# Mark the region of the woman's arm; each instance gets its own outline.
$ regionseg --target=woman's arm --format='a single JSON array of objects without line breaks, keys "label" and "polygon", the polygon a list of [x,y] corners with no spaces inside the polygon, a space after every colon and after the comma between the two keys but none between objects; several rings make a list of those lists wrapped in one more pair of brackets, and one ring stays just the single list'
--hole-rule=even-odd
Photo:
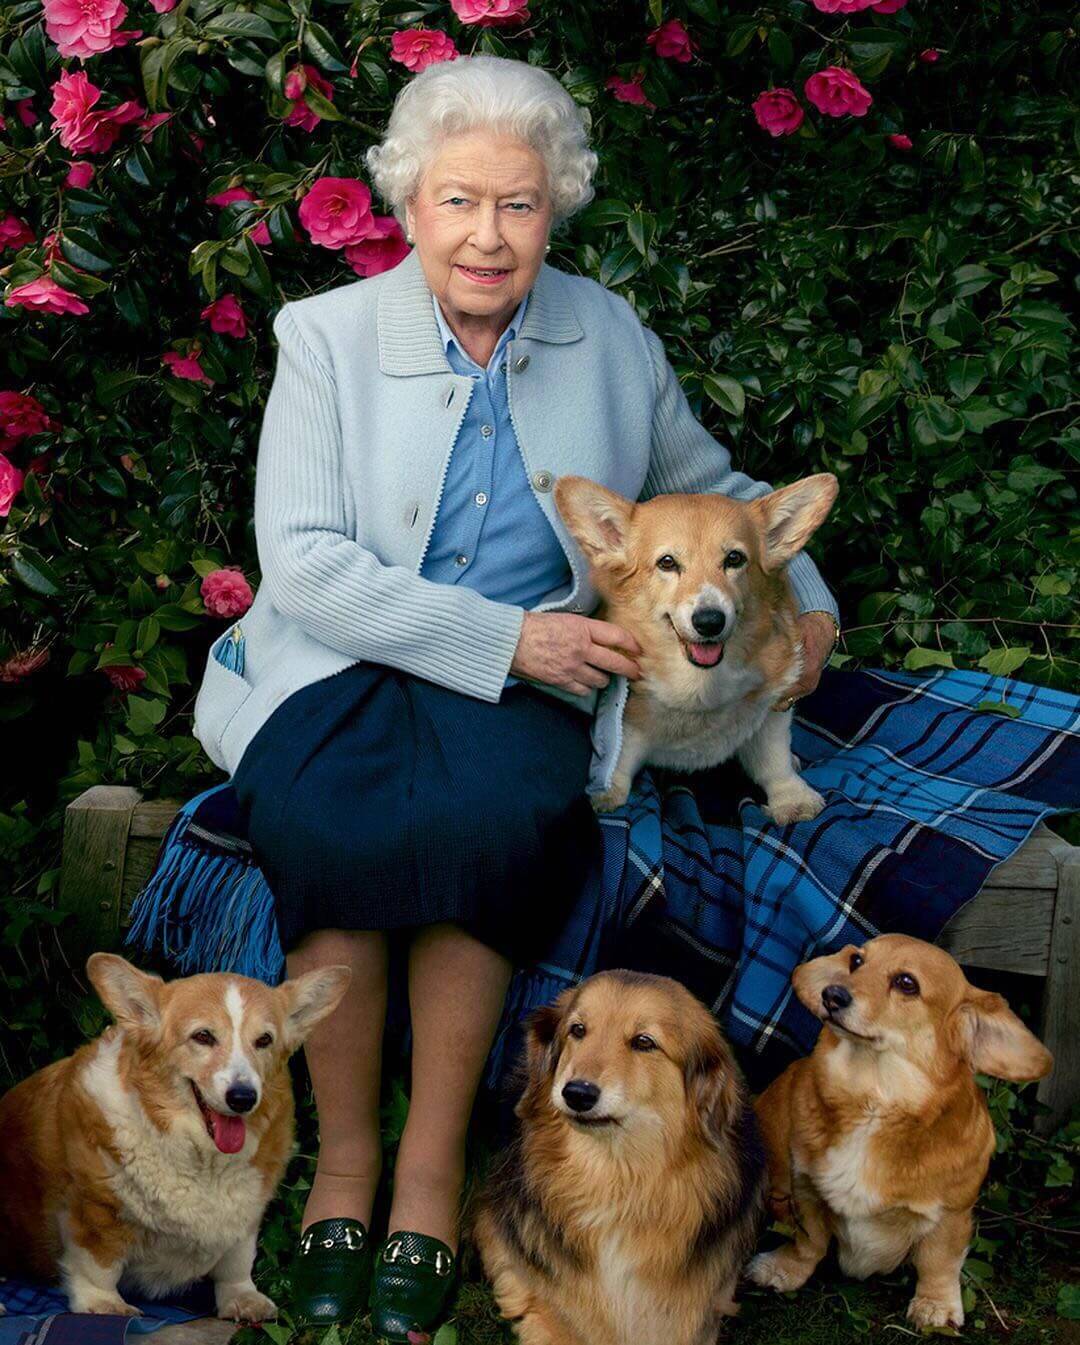
[{"label": "woman's arm", "polygon": [[357,659],[383,663],[485,701],[498,702],[518,644],[524,609],[488,599],[467,587],[433,583],[403,566],[388,566],[346,535],[337,391],[332,375],[310,349],[287,306],[280,309],[273,327],[279,342],[278,362],[262,425],[256,473],[255,522],[257,547],[263,579],[275,606],[321,642]]},{"label": "woman's arm", "polygon": [[[653,367],[656,386],[651,455],[649,469],[640,498],[645,499],[664,493],[696,493],[717,492],[747,500],[767,493],[773,488],[731,468],[730,453],[702,427],[692,412],[659,338],[648,329],[643,329]],[[800,612],[827,612],[839,620],[837,602],[810,557],[802,551],[788,564],[788,572]]]}]

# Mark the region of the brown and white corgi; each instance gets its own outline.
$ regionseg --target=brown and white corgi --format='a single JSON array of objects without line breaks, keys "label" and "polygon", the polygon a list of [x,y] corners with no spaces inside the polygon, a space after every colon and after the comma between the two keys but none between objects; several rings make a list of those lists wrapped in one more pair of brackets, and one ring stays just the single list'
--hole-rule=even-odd
[{"label": "brown and white corgi", "polygon": [[590,562],[593,580],[604,601],[602,616],[631,632],[641,645],[641,678],[630,685],[621,750],[611,787],[592,799],[597,811],[610,811],[626,802],[636,772],[646,763],[686,772],[711,768],[735,756],[767,796],[766,812],[779,824],[811,819],[821,811],[825,801],[798,776],[791,750],[791,712],[772,708],[799,676],[802,658],[795,603],[784,568],[826,518],[839,490],[835,476],[820,473],[750,501],[718,494],[664,495],[636,504],[582,477],[561,477],[555,486],[555,499],[563,519]]},{"label": "brown and white corgi", "polygon": [[273,1319],[277,1308],[253,1283],[252,1272],[260,1219],[283,1174],[293,1139],[293,1101],[286,1061],[315,1025],[336,1008],[351,975],[346,966],[319,969],[275,988],[235,974],[205,974],[166,983],[112,954],[96,953],[87,962],[88,977],[117,1022],[95,1040],[23,1081],[0,1100],[0,1271],[40,1279],[60,1279],[73,1313],[135,1314],[119,1293],[120,1283],[153,1298],[212,1276],[219,1317],[256,1321]]},{"label": "brown and white corgi", "polygon": [[995,1132],[975,1071],[1018,1082],[1041,1078],[1051,1070],[1053,1058],[997,995],[971,987],[957,963],[940,948],[914,938],[888,934],[801,965],[792,980],[800,1001],[825,1024],[812,1056],[792,1064],[755,1104],[768,1149],[770,1202],[776,1215],[796,1225],[795,1241],[753,1259],[748,1274],[757,1284],[788,1292],[804,1285],[836,1236],[841,1270],[857,1278],[892,1271],[909,1258],[917,1270],[917,1286],[906,1315],[917,1328],[959,1327],[964,1323],[960,1278],[972,1227],[972,1211],[995,1148]]}]

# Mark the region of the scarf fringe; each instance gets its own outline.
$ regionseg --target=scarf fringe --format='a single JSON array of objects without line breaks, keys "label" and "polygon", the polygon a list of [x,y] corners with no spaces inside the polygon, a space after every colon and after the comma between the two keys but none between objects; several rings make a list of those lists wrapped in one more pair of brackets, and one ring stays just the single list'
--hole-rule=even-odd
[{"label": "scarf fringe", "polygon": [[198,805],[213,791],[208,791],[189,802],[175,818],[163,840],[153,874],[134,901],[126,943],[147,952],[161,952],[182,975],[211,971],[232,972],[277,985],[284,977],[285,961],[278,934],[273,896],[261,871],[250,859],[197,848],[186,836]]}]

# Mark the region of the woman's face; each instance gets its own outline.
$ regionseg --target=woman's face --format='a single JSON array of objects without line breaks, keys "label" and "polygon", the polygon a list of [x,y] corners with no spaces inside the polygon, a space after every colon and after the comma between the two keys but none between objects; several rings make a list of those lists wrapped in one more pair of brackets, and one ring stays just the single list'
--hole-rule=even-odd
[{"label": "woman's face", "polygon": [[428,284],[448,317],[463,316],[507,322],[532,286],[544,258],[552,217],[545,166],[539,155],[521,141],[483,130],[449,137],[423,177],[416,195],[406,203],[407,222]]}]

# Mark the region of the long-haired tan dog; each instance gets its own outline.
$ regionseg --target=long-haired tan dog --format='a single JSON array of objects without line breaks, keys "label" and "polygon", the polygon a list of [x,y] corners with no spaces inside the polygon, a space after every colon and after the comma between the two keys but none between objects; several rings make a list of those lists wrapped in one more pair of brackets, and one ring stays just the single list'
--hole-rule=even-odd
[{"label": "long-haired tan dog", "polygon": [[959,1279],[972,1227],[972,1211],[995,1147],[994,1129],[974,1071],[1016,1081],[1040,1079],[1050,1071],[1053,1058],[997,995],[971,987],[953,959],[933,945],[900,935],[886,935],[799,966],[792,980],[801,1002],[825,1023],[813,1055],[792,1065],[758,1100],[757,1107],[769,1154],[770,1203],[776,1213],[796,1225],[795,1242],[754,1258],[748,1273],[757,1283],[786,1292],[803,1286],[836,1236],[841,1268],[856,1278],[891,1271],[910,1257],[918,1275],[907,1317],[918,1327],[960,1327],[964,1320]]},{"label": "long-haired tan dog", "polygon": [[97,953],[87,963],[88,976],[117,1023],[74,1054],[32,1075],[0,1099],[0,1270],[39,1279],[60,1278],[73,1313],[135,1314],[119,1293],[121,1279],[136,1292],[157,1297],[211,1275],[220,1317],[260,1321],[276,1316],[275,1304],[255,1288],[251,1275],[261,1217],[284,1171],[293,1139],[293,1101],[286,1061],[314,1026],[334,1009],[349,983],[348,967],[321,968],[273,989],[255,980],[224,974],[199,975],[166,983],[113,955]]},{"label": "long-haired tan dog", "polygon": [[669,979],[626,972],[607,972],[594,977],[532,1016],[527,1031],[527,1086],[518,1107],[521,1135],[499,1158],[480,1196],[473,1231],[503,1316],[514,1320],[521,1345],[703,1345],[714,1341],[722,1317],[733,1313],[736,1281],[752,1247],[760,1212],[763,1168],[759,1136],[737,1066],[712,1016],[686,989]]},{"label": "long-haired tan dog", "polygon": [[562,517],[589,560],[593,580],[604,601],[603,616],[628,630],[640,643],[642,677],[631,684],[618,763],[610,789],[592,798],[597,811],[608,811],[626,802],[635,773],[646,763],[691,772],[715,766],[735,756],[767,796],[767,812],[780,824],[814,818],[825,802],[798,776],[791,750],[791,712],[772,708],[798,677],[802,663],[794,600],[784,567],[825,520],[838,492],[836,477],[820,473],[748,502],[717,494],[659,496],[638,505],[584,478],[563,476],[556,484],[555,498]]}]

